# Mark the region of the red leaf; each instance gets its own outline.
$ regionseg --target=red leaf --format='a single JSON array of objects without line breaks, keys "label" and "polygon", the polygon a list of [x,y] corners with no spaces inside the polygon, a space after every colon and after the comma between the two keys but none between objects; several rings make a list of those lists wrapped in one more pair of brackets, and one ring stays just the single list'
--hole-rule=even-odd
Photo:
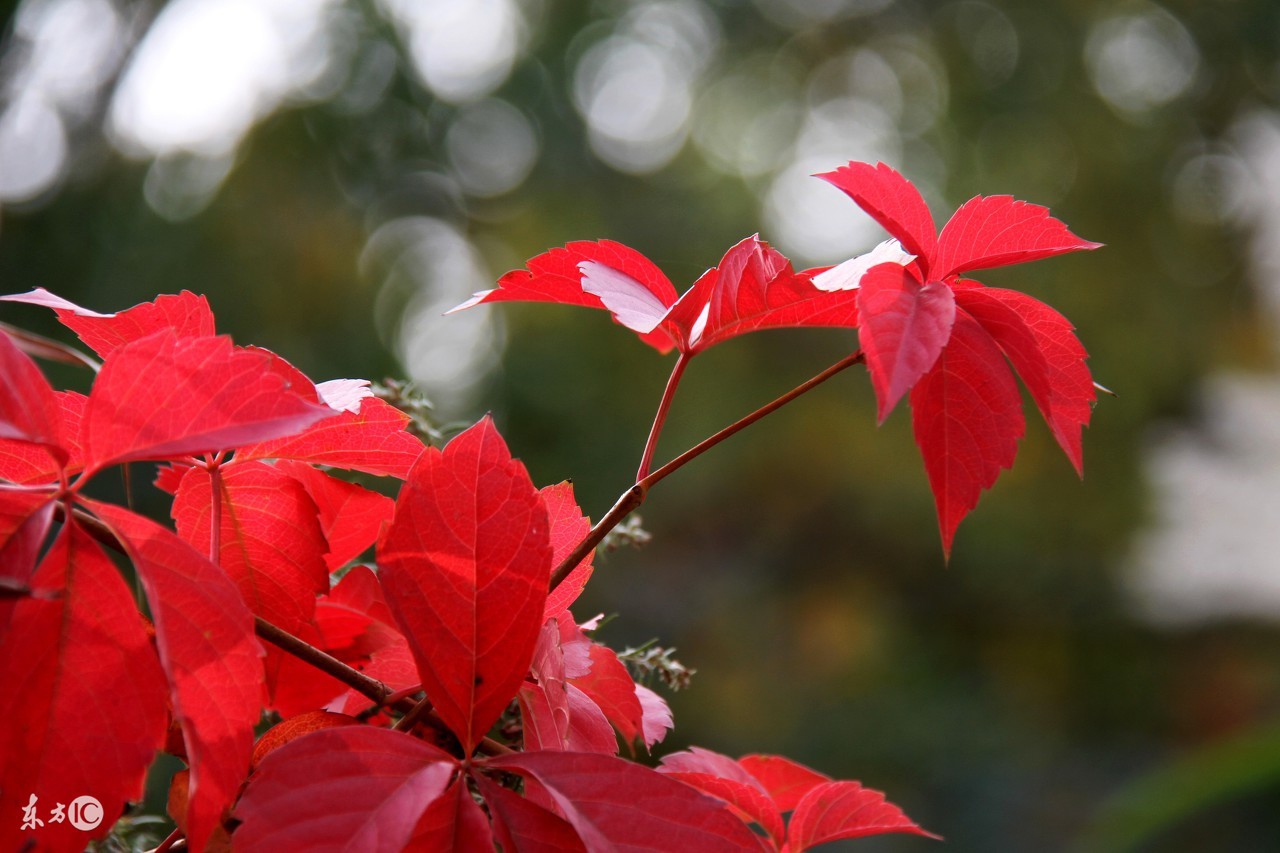
[{"label": "red leaf", "polygon": [[643,712],[636,690],[636,685],[628,670],[612,650],[602,645],[593,643],[590,648],[591,669],[585,676],[575,679],[573,683],[592,699],[622,736],[630,748],[643,733]]},{"label": "red leaf", "polygon": [[977,319],[1002,348],[1023,380],[1055,437],[1078,473],[1082,475],[1082,428],[1089,424],[1096,395],[1090,371],[1085,362],[1088,354],[1073,333],[1073,327],[1067,319],[1044,303],[1018,291],[982,287],[957,291],[957,301]]},{"label": "red leaf", "polygon": [[904,814],[901,809],[886,801],[883,793],[862,787],[859,783],[850,781],[833,781],[817,786],[808,792],[797,806],[791,818],[788,831],[788,849],[794,853],[831,841],[897,832],[910,833],[941,840],[939,836],[924,831]]},{"label": "red leaf", "polygon": [[368,726],[343,726],[319,730],[288,743],[263,758],[234,812],[243,822],[233,835],[237,850],[378,851],[396,853],[405,848],[425,810],[444,792],[457,766],[448,754],[404,733]]},{"label": "red leaf", "polygon": [[50,483],[58,480],[60,474],[71,476],[78,472],[83,464],[80,440],[81,422],[88,397],[73,391],[53,391],[57,403],[56,442],[52,445],[42,445],[14,439],[0,439],[0,478],[22,484]]},{"label": "red leaf", "polygon": [[845,166],[817,176],[843,191],[915,256],[925,275],[929,273],[937,239],[936,227],[926,204],[916,188],[900,174],[884,163],[873,165],[852,161]]},{"label": "red leaf", "polygon": [[902,396],[935,364],[950,336],[955,317],[955,303],[951,288],[937,280],[922,286],[910,271],[896,264],[884,264],[873,268],[862,278],[861,287],[856,291],[862,322],[860,340],[878,402],[878,419],[882,423]]},{"label": "red leaf", "polygon": [[718,266],[700,279],[669,312],[669,322],[680,330],[683,351],[697,352],[739,335],[766,328],[813,326],[853,327],[857,325],[856,293],[844,290],[829,292],[818,289],[809,276],[797,274],[784,256],[754,235],[739,242],[726,253]]},{"label": "red leaf", "polygon": [[[571,481],[564,482],[543,488],[539,492],[547,512],[552,550],[551,568],[557,567],[586,536],[590,529],[590,520],[582,512],[575,499]],[[544,611],[544,618],[554,618],[566,611],[579,595],[593,572],[594,551],[591,551],[548,596]]]},{"label": "red leaf", "polygon": [[842,290],[829,292],[817,289],[809,276],[795,273],[786,258],[753,235],[729,249],[719,265],[702,275],[678,301],[667,277],[639,253],[613,242],[575,243],[530,260],[528,271],[511,272],[502,278],[497,289],[480,293],[454,311],[484,302],[508,300],[547,301],[607,308],[617,322],[640,334],[643,340],[665,353],[674,345],[685,353],[698,352],[727,339],[753,330],[789,326],[855,326],[857,315],[854,293]]},{"label": "red leaf", "polygon": [[514,696],[529,669],[546,600],[551,556],[546,513],[524,467],[512,457],[488,417],[451,441],[443,452],[428,447],[411,472],[399,496],[395,517],[379,549],[380,575],[386,597],[412,648],[428,698],[469,753]]},{"label": "red leaf", "polygon": [[119,347],[164,329],[172,330],[179,338],[212,336],[215,332],[214,318],[206,298],[184,291],[176,295],[160,295],[152,302],[143,303],[117,313],[103,314],[76,305],[41,288],[36,288],[28,293],[1,297],[5,301],[42,305],[54,310],[60,322],[76,333],[80,340],[104,358]]},{"label": "red leaf", "polygon": [[464,778],[460,773],[442,795],[429,805],[419,822],[407,849],[429,851],[436,853],[487,851],[494,850],[494,841],[486,815],[473,798]]},{"label": "red leaf", "polygon": [[[346,693],[348,685],[312,665],[268,643],[264,664],[267,707],[286,719],[332,705]],[[314,623],[294,627],[292,632],[297,638],[326,652],[322,635]]]},{"label": "red leaf", "polygon": [[373,474],[404,478],[424,448],[422,441],[404,430],[410,417],[382,400],[366,396],[361,402],[358,412],[335,412],[300,433],[244,447],[237,452],[237,460],[276,458],[288,459]]},{"label": "red leaf", "polygon": [[352,567],[334,587],[327,597],[320,600],[330,610],[342,609],[359,615],[364,618],[366,626],[349,651],[356,655],[369,655],[403,638],[396,624],[395,619],[384,599],[381,586],[376,575],[366,566],[358,565]]},{"label": "red leaf", "polygon": [[606,755],[548,751],[501,756],[485,760],[487,765],[535,779],[546,791],[589,849],[648,851],[695,850],[704,853],[767,849],[759,838],[720,801],[639,764]]},{"label": "red leaf", "polygon": [[265,732],[253,747],[250,766],[255,768],[267,755],[286,744],[312,732],[334,727],[361,724],[355,717],[321,710],[315,710],[292,717],[277,724]]},{"label": "red leaf", "polygon": [[[40,492],[0,489],[0,578],[10,582],[10,586],[25,586],[36,569],[41,549],[51,525],[56,504],[52,495]],[[5,613],[6,603],[0,603],[0,614]],[[0,617],[0,630],[7,621]]]},{"label": "red leaf", "polygon": [[674,341],[658,325],[667,309],[676,302],[677,295],[669,280],[654,264],[637,251],[613,241],[603,240],[598,242],[578,241],[529,259],[527,269],[508,272],[498,281],[498,288],[475,294],[471,299],[451,310],[456,311],[478,304],[505,301],[539,301],[606,309],[614,316],[615,321],[636,331],[645,342],[664,353],[673,349]]},{"label": "red leaf", "polygon": [[33,361],[17,347],[7,334],[0,333],[0,439],[13,439],[43,444],[56,447],[59,433],[60,409],[50,385]]},{"label": "red leaf", "polygon": [[352,483],[340,480],[303,463],[281,460],[273,467],[299,481],[315,504],[319,514],[319,521],[328,545],[324,560],[329,571],[337,570],[359,556],[376,541],[384,525],[390,522],[394,511],[394,501],[390,498]]},{"label": "red leaf", "polygon": [[673,718],[669,707],[664,699],[652,690],[638,683],[635,689],[642,708],[642,738],[647,750],[664,739],[666,735],[673,727]]},{"label": "red leaf", "polygon": [[[328,547],[318,519],[318,510],[302,485],[292,477],[261,461],[225,465],[219,470],[220,526],[218,563],[232,579],[252,612],[292,634],[312,621],[317,595],[329,590],[329,574],[323,559]],[[179,535],[194,547],[206,553],[212,540],[213,488],[209,471],[194,467],[183,477],[171,510]]]},{"label": "red leaf", "polygon": [[1069,252],[1099,248],[1103,244],[1082,240],[1071,233],[1065,224],[1051,216],[1047,208],[1003,196],[974,197],[960,207],[952,216],[939,237],[936,256],[931,267],[934,277],[940,279],[974,270],[1033,261]]},{"label": "red leaf", "polygon": [[785,839],[785,829],[780,810],[761,782],[735,761],[723,755],[698,747],[693,747],[688,751],[674,753],[663,758],[659,771],[695,787],[730,804],[742,819],[758,824],[771,838],[775,847],[780,847]]},{"label": "red leaf", "polygon": [[555,814],[480,775],[475,775],[475,781],[491,812],[494,833],[503,850],[512,853],[585,853],[586,849],[571,825]]},{"label": "red leaf", "polygon": [[1021,408],[1021,397],[1001,351],[989,334],[968,313],[958,310],[950,341],[939,360],[911,392],[914,430],[935,499],[944,549],[948,555],[957,525],[976,504],[982,491],[993,485],[1001,470],[1012,466],[1025,425]]},{"label": "red leaf", "polygon": [[[524,747],[525,751],[555,750],[614,755],[618,753],[618,743],[614,731],[601,709],[584,693],[572,684],[544,690],[526,683],[517,694],[524,728]],[[563,694],[563,716],[551,702],[551,691],[558,688]]]},{"label": "red leaf", "polygon": [[225,337],[177,338],[172,331],[163,331],[120,347],[107,358],[93,388],[85,415],[84,440],[87,469],[96,470],[109,464],[148,459],[165,459],[231,448],[296,432],[333,413],[317,401],[313,385],[300,388],[289,380],[275,364],[278,358],[262,350],[235,349]]},{"label": "red leaf", "polygon": [[782,812],[792,811],[803,797],[816,786],[831,781],[831,777],[784,757],[773,755],[754,754],[742,757],[737,763],[763,784]]},{"label": "red leaf", "polygon": [[200,850],[233,801],[248,771],[253,739],[262,706],[263,650],[255,636],[253,619],[230,578],[168,529],[121,508],[95,502],[89,505],[95,514],[115,532],[127,551],[144,586],[151,609],[160,660],[169,682],[174,719],[181,725],[191,776],[187,831],[189,846]]},{"label": "red leaf", "polygon": [[[0,822],[0,850],[19,850],[29,840],[49,849],[74,851],[105,835],[127,802],[141,797],[146,769],[166,736],[165,682],[156,655],[128,588],[110,560],[76,523],[64,527],[30,581],[38,595],[17,600],[8,630],[0,638],[0,786],[5,802],[5,819]],[[101,802],[103,823],[88,834],[65,823],[48,823],[32,831],[22,831],[17,809],[35,795],[40,816],[45,819],[55,803],[67,804],[86,794]]]}]

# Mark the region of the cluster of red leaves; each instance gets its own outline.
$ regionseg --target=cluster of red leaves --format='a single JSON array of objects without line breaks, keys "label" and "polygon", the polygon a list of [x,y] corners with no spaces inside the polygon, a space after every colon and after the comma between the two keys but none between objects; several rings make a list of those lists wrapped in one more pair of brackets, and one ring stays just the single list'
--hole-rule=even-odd
[{"label": "cluster of red leaves", "polygon": [[[750,756],[738,762],[702,750],[669,757],[658,771],[619,756],[619,744],[653,746],[672,724],[664,701],[636,682],[614,652],[591,639],[568,611],[592,572],[588,557],[552,590],[551,572],[583,539],[589,526],[566,484],[538,490],[486,418],[438,451],[404,431],[408,418],[347,380],[317,385],[278,356],[216,335],[206,300],[185,292],[104,316],[37,291],[6,300],[46,305],[103,360],[89,395],[55,391],[13,339],[0,333],[0,740],[0,849],[80,850],[141,794],[145,772],[161,747],[188,762],[170,790],[171,810],[192,849],[256,849],[605,850],[800,850],[833,839],[893,831],[926,834],[875,791],[832,780],[778,757]],[[751,243],[734,263],[737,297],[719,284],[689,322],[669,317],[653,325],[681,346],[707,345],[740,329],[784,322],[792,309],[743,309],[774,298],[768,281],[799,292],[814,288],[760,244]],[[113,465],[160,462],[159,487],[172,495],[173,529],[86,494],[85,485]],[[302,658],[257,641],[269,622],[403,698],[379,704]],[[22,807],[33,794],[49,807],[87,794],[100,800],[108,820],[88,835],[61,821],[24,827]],[[395,501],[327,472],[330,468],[404,480]],[[148,619],[103,544],[124,553],[145,595]],[[254,746],[254,728],[266,707],[287,718]],[[331,585],[333,574],[376,544],[376,570],[357,564]],[[418,691],[426,697],[394,728],[393,719]],[[520,721],[514,733],[497,724],[515,707]]]},{"label": "cluster of red leaves", "polygon": [[949,554],[956,527],[1003,470],[1011,466],[1025,428],[1020,395],[1008,365],[1011,361],[1077,473],[1082,467],[1081,429],[1089,422],[1095,392],[1084,351],[1068,321],[1054,309],[1025,294],[960,278],[961,274],[1100,246],[1077,237],[1044,208],[1005,196],[975,197],[960,207],[939,235],[923,198],[907,180],[888,166],[854,162],[820,177],[843,190],[897,240],[835,267],[795,272],[786,258],[755,236],[738,243],[681,297],[657,267],[638,252],[610,241],[572,243],[529,260],[526,269],[505,274],[496,289],[479,293],[455,310],[496,301],[541,301],[601,308],[662,353],[677,348],[684,359],[732,337],[764,328],[822,326],[857,328],[882,420],[909,391],[914,428],[936,504],[944,550]]}]

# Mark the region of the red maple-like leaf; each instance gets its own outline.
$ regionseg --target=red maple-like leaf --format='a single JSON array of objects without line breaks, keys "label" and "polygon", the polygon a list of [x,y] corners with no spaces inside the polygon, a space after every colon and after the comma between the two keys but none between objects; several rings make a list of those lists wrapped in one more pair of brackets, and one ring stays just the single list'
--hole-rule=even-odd
[{"label": "red maple-like leaf", "polygon": [[264,350],[235,348],[226,337],[179,338],[170,330],[164,330],[119,347],[107,357],[91,391],[84,416],[83,439],[87,470],[94,471],[111,464],[148,459],[161,460],[232,448],[294,433],[334,412],[320,402],[310,381],[297,382],[282,368],[283,360]]},{"label": "red maple-like leaf", "polygon": [[253,617],[229,577],[170,530],[119,507],[92,501],[88,506],[118,537],[137,571],[150,603],[160,660],[168,681],[174,718],[181,726],[187,759],[191,770],[185,828],[191,849],[200,849],[231,805],[248,771],[254,730],[262,711],[263,650],[255,636]]},{"label": "red maple-like leaf", "polygon": [[765,850],[762,840],[731,812],[723,801],[705,795],[692,787],[638,764],[608,755],[567,752],[545,751],[500,756],[484,760],[486,766],[505,770],[537,782],[590,850],[668,851],[673,850],[722,851]]},{"label": "red maple-like leaf", "polygon": [[944,549],[949,554],[956,527],[1013,459],[1023,430],[1020,401],[1004,358],[1008,358],[1023,379],[1060,445],[1077,470],[1081,470],[1081,430],[1088,422],[1094,395],[1084,350],[1061,315],[1028,296],[959,279],[961,273],[1035,260],[1101,246],[1077,237],[1045,208],[1003,196],[977,197],[962,205],[938,235],[924,200],[907,180],[888,166],[854,162],[819,176],[849,195],[915,257],[871,267],[856,288],[862,342],[882,422],[903,395],[910,391],[915,429],[937,506]]},{"label": "red maple-like leaf", "polygon": [[481,292],[454,310],[495,301],[541,301],[608,309],[618,323],[634,331],[647,343],[664,353],[674,348],[687,355],[699,352],[727,339],[759,329],[801,326],[856,326],[856,293],[842,290],[829,291],[816,288],[809,273],[796,273],[787,259],[755,235],[739,242],[725,254],[718,266],[705,272],[684,295],[677,299],[675,289],[659,269],[636,251],[610,241],[572,243],[529,260],[527,269],[506,273],[493,290]]},{"label": "red maple-like leaf", "polygon": [[0,439],[10,439],[44,445],[56,448],[59,431],[60,411],[53,389],[33,361],[21,351],[8,335],[0,332]]},{"label": "red maple-like leaf", "polygon": [[686,751],[671,754],[663,758],[659,771],[728,803],[742,819],[758,824],[767,834],[776,848],[785,842],[786,831],[781,810],[762,783],[731,758],[699,747],[692,747]]},{"label": "red maple-like leaf", "polygon": [[831,781],[831,777],[782,756],[759,754],[751,754],[743,757],[736,762],[762,783],[782,812],[793,811],[807,792],[820,784]]},{"label": "red maple-like leaf", "polygon": [[574,685],[583,691],[600,709],[621,735],[624,742],[631,748],[643,732],[644,714],[634,681],[626,667],[612,650],[594,642],[589,649],[591,664],[589,672],[573,681]]},{"label": "red maple-like leaf", "polygon": [[233,834],[236,850],[355,850],[397,853],[407,847],[425,810],[444,793],[457,768],[457,762],[445,752],[408,735],[371,726],[352,725],[325,728],[295,739],[268,754],[260,763],[233,812],[242,822]]},{"label": "red maple-like leaf", "polygon": [[116,568],[78,523],[64,525],[29,583],[36,594],[17,600],[8,628],[0,638],[0,789],[5,815],[12,816],[34,796],[42,816],[57,803],[69,804],[87,794],[101,803],[103,824],[88,834],[64,822],[23,829],[20,819],[0,820],[0,850],[20,850],[28,840],[47,850],[79,851],[88,841],[105,835],[127,802],[141,797],[145,772],[164,739],[166,725],[165,680],[148,634],[129,590]]},{"label": "red maple-like leaf", "polygon": [[19,302],[52,308],[61,323],[76,333],[82,342],[103,358],[125,344],[165,329],[171,330],[179,337],[199,337],[215,335],[214,317],[206,299],[186,291],[173,295],[160,295],[154,301],[140,304],[117,313],[101,313],[84,308],[39,287],[27,293],[0,297],[2,301]]},{"label": "red maple-like leaf", "polygon": [[[591,526],[590,521],[582,512],[575,499],[571,482],[565,482],[545,487],[539,492],[547,512],[552,550],[552,568],[558,566],[586,536]],[[555,589],[549,592],[544,613],[545,618],[554,618],[569,608],[581,593],[593,571],[594,550],[582,559]]]},{"label": "red maple-like leaf", "polygon": [[335,412],[300,433],[242,447],[237,452],[237,460],[266,459],[288,459],[377,475],[404,478],[424,448],[422,441],[404,429],[410,417],[381,399],[366,397],[358,402],[358,410]]},{"label": "red maple-like leaf", "polygon": [[205,468],[191,468],[183,478],[171,509],[180,537],[202,552],[208,552],[213,538],[213,520],[219,518],[217,562],[236,584],[252,612],[291,633],[312,622],[317,595],[329,590],[329,574],[324,558],[329,546],[322,530],[316,505],[302,484],[287,473],[260,461],[225,465],[218,472],[215,507],[215,481]]},{"label": "red maple-like leaf", "polygon": [[[26,589],[29,579],[35,571],[42,547],[52,523],[56,504],[51,495],[33,491],[17,491],[0,488],[0,579],[9,591]],[[18,596],[0,598],[0,637],[5,630]]]},{"label": "red maple-like leaf", "polygon": [[377,551],[385,596],[412,648],[424,689],[438,714],[470,752],[515,695],[530,666],[546,601],[551,555],[545,508],[524,467],[514,459],[487,417],[452,440],[443,451],[428,447],[415,465],[399,495],[395,517]]},{"label": "red maple-like leaf", "polygon": [[831,781],[814,787],[797,804],[789,822],[787,853],[796,853],[827,842],[890,833],[909,833],[940,840],[941,838],[922,829],[907,817],[900,808],[886,801],[883,793],[865,788],[853,781]]},{"label": "red maple-like leaf", "polygon": [[385,524],[390,523],[394,510],[394,500],[350,482],[338,479],[307,464],[280,459],[274,466],[276,470],[286,473],[301,484],[316,506],[319,521],[329,548],[323,557],[329,571],[337,570],[360,555],[376,541]]}]

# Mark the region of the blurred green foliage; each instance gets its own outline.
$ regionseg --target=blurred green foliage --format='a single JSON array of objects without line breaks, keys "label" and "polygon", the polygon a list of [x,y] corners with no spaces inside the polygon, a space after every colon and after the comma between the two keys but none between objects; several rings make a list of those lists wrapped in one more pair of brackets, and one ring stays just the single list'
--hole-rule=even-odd
[{"label": "blurred green foliage", "polygon": [[[1280,709],[1280,635],[1276,620],[1217,619],[1179,630],[1141,620],[1125,588],[1134,532],[1154,517],[1143,461],[1153,424],[1195,417],[1198,381],[1219,370],[1273,371],[1275,330],[1260,307],[1249,239],[1259,220],[1249,203],[1248,122],[1280,109],[1280,5],[1264,0],[1114,4],[1039,0],[728,0],[436,3],[352,2],[119,4],[99,0],[27,0],[8,9],[0,71],[0,281],[7,292],[38,286],[104,311],[184,288],[208,294],[224,332],[278,351],[315,377],[411,375],[429,389],[445,422],[491,411],[540,484],[572,477],[583,507],[597,518],[630,482],[669,364],[597,314],[539,306],[499,306],[440,321],[438,313],[536,253],[574,239],[618,239],[655,259],[681,290],[737,240],[755,231],[807,265],[847,258],[838,234],[880,236],[850,203],[792,194],[789,174],[884,157],[922,186],[940,220],[971,194],[1007,193],[1046,205],[1102,251],[984,275],[984,282],[1030,291],[1076,323],[1098,380],[1120,395],[1101,399],[1086,439],[1086,478],[1080,484],[1033,414],[1018,462],[961,527],[950,566],[943,565],[929,493],[903,412],[876,430],[868,381],[852,371],[719,448],[658,488],[643,509],[652,544],[604,556],[580,617],[617,612],[604,637],[617,647],[657,638],[699,672],[691,688],[670,697],[677,725],[668,748],[695,743],[730,754],[775,751],[882,790],[956,850],[1274,850],[1280,837],[1280,769],[1272,748],[1212,761],[1224,738],[1273,740]],[[242,33],[167,108],[211,116],[216,86],[255,62],[250,29],[285,8],[331,35],[297,57],[271,41],[279,61],[328,63],[318,79],[260,100],[245,130],[212,154],[199,141],[140,143],[113,110],[159,23],[201,9],[239,10]],[[658,457],[674,454],[849,352],[851,333],[778,331],[729,343],[697,359],[679,393]],[[75,25],[107,8],[116,52],[60,89],[32,68],[78,69]],[[65,153],[49,168],[56,150],[15,117],[31,97],[60,119]],[[1195,797],[1196,774],[1157,781],[1203,749],[1215,770],[1214,793]],[[506,44],[509,64],[463,75],[479,49]],[[13,307],[2,320],[59,335],[41,312]],[[907,838],[857,844],[859,850],[914,850],[928,842]],[[20,178],[45,166],[53,177],[24,191]],[[453,44],[428,39],[461,15]]]}]

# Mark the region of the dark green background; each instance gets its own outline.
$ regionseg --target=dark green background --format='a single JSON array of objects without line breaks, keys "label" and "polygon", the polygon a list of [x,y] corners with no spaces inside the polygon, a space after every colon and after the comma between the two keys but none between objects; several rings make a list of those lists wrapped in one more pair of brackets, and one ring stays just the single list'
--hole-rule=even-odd
[{"label": "dark green background", "polygon": [[[1274,332],[1260,314],[1248,260],[1251,220],[1231,207],[1222,173],[1185,171],[1200,153],[1235,174],[1240,121],[1280,105],[1280,5],[1264,0],[1116,4],[1083,2],[806,2],[791,9],[831,10],[829,18],[780,20],[786,2],[690,2],[719,33],[694,86],[693,121],[719,107],[712,84],[735,73],[767,81],[747,91],[750,108],[779,109],[772,132],[792,137],[835,79],[817,69],[857,49],[928,57],[942,101],[934,122],[904,131],[895,166],[925,187],[939,222],[970,195],[1006,193],[1044,204],[1102,250],[979,276],[1044,298],[1076,323],[1097,379],[1120,394],[1100,401],[1085,439],[1086,476],[1081,484],[1032,410],[1018,461],[961,527],[949,566],[943,562],[931,499],[904,408],[877,430],[866,373],[852,370],[661,483],[642,512],[652,545],[604,557],[578,617],[617,612],[602,637],[616,646],[657,637],[699,671],[690,690],[670,696],[677,724],[664,749],[696,744],[730,754],[777,752],[884,791],[955,851],[1060,850],[1258,851],[1280,849],[1280,637],[1274,620],[1223,619],[1166,629],[1139,620],[1123,586],[1134,534],[1153,514],[1142,460],[1154,425],[1215,415],[1196,408],[1198,380],[1219,370],[1272,370]],[[397,359],[398,323],[414,278],[390,283],[385,260],[365,242],[388,223],[425,216],[469,240],[488,278],[569,239],[617,239],[646,253],[683,289],[737,240],[758,230],[785,253],[798,253],[762,219],[762,198],[787,157],[747,177],[724,169],[691,140],[662,169],[635,176],[597,159],[571,94],[578,60],[653,4],[615,2],[526,4],[523,52],[492,94],[517,107],[536,130],[540,151],[525,181],[494,198],[470,196],[455,183],[446,136],[465,105],[440,99],[415,76],[402,35],[376,2],[334,5],[347,24],[350,68],[388,56],[386,85],[352,110],[353,73],[316,99],[272,109],[240,142],[226,182],[180,216],[159,214],[143,193],[151,158],[120,156],[102,130],[116,77],[108,77],[73,123],[66,172],[44,193],[0,205],[0,290],[42,286],[97,310],[112,310],[183,288],[208,294],[224,332],[277,350],[316,378],[404,375],[413,369]],[[472,422],[487,410],[541,485],[572,477],[585,511],[598,518],[629,483],[670,364],[599,314],[547,306],[487,306],[506,343],[498,363],[467,396],[443,394],[440,420]],[[726,343],[692,363],[658,455],[664,459],[820,370],[853,346],[847,331],[777,331]],[[1098,94],[1086,47],[1115,15],[1181,29],[1194,48],[1194,75],[1168,100],[1125,111]],[[7,105],[22,97],[25,41],[8,10],[2,65]],[[160,7],[130,3],[119,13],[136,27],[120,69]],[[926,850],[934,843],[906,837],[851,843],[850,850]],[[40,311],[11,306],[0,319],[60,335]],[[852,144],[817,168],[869,155]],[[850,231],[868,226],[853,204],[846,207]],[[904,75],[906,104],[921,94]]]}]

